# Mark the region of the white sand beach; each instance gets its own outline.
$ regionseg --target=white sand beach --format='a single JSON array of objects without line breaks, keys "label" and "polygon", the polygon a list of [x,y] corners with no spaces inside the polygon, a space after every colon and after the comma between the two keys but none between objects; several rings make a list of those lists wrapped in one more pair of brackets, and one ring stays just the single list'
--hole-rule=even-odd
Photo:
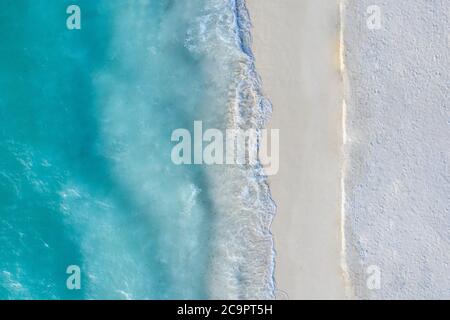
[{"label": "white sand beach", "polygon": [[339,36],[340,28],[338,0],[247,0],[247,5],[253,24],[253,48],[256,59],[256,67],[262,79],[264,93],[273,104],[273,113],[269,126],[280,130],[280,169],[277,175],[270,177],[271,192],[278,208],[272,229],[277,253],[276,267],[277,299],[326,299],[345,298],[345,288],[341,265],[341,180],[342,158],[342,92],[339,53],[340,46]]}]

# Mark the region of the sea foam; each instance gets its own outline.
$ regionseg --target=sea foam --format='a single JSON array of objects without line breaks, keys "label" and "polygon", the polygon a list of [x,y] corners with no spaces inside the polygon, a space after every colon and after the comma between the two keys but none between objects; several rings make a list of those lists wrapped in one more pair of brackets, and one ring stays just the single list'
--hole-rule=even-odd
[{"label": "sea foam", "polygon": [[[212,232],[214,241],[209,281],[209,293],[212,298],[255,299],[274,297],[274,283],[273,279],[274,259],[273,239],[269,229],[276,208],[272,200],[263,169],[259,164],[255,166],[240,166],[213,168],[207,169],[216,212]],[[217,97],[227,97],[217,103],[226,103],[226,126],[230,129],[257,129],[259,134],[271,112],[271,105],[261,92],[261,83],[255,68],[254,59],[251,49],[250,19],[244,1],[238,0],[227,1],[213,0],[207,2],[204,15],[198,19],[197,30],[190,30],[187,45],[190,50],[202,56],[206,62],[208,70],[213,73],[213,80]]]}]

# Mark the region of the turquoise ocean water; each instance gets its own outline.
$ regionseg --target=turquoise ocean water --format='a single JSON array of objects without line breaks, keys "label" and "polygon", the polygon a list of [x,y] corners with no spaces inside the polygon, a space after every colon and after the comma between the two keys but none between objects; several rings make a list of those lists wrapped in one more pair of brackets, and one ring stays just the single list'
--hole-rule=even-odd
[{"label": "turquoise ocean water", "polygon": [[[262,96],[250,49],[249,18],[243,1],[239,0],[1,0],[0,8],[0,299],[143,299],[272,298],[274,293],[273,274],[273,244],[269,228],[275,208],[260,166],[175,166],[171,160],[171,132],[178,128],[192,129],[194,120],[202,120],[205,126],[220,128],[262,128],[271,106]],[[66,8],[74,3],[81,8],[81,30],[68,30]],[[66,267],[77,264],[81,271],[81,290],[68,290]]]}]

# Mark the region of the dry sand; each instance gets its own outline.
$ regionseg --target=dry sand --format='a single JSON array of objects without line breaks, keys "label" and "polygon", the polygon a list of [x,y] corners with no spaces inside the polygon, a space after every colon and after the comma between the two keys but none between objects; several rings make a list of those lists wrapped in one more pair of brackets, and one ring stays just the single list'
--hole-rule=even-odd
[{"label": "dry sand", "polygon": [[278,206],[277,215],[272,226],[277,254],[276,267],[277,297],[293,299],[324,299],[345,298],[344,281],[341,266],[341,179],[342,157],[342,94],[339,53],[339,4],[337,0],[246,0],[253,24],[253,47],[256,59],[256,66],[263,82],[264,93],[272,101],[274,110],[269,127],[280,129],[280,171],[269,179],[273,197]]}]

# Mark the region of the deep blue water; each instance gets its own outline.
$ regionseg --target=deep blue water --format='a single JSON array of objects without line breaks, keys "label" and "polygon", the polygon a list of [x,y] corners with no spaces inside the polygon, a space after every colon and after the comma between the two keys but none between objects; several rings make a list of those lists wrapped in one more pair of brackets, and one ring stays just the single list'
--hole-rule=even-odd
[{"label": "deep blue water", "polygon": [[[273,297],[273,248],[269,227],[274,209],[264,176],[258,167],[200,166],[177,166],[171,162],[171,132],[178,128],[192,129],[194,120],[202,120],[205,126],[221,128],[261,127],[269,110],[267,103],[261,95],[249,45],[249,22],[243,1],[229,0],[75,0],[1,0],[0,8],[0,299],[155,299],[260,298]],[[69,290],[66,286],[66,267],[77,264],[81,271],[81,290]],[[81,8],[81,30],[68,30],[66,8],[73,3]]]}]

